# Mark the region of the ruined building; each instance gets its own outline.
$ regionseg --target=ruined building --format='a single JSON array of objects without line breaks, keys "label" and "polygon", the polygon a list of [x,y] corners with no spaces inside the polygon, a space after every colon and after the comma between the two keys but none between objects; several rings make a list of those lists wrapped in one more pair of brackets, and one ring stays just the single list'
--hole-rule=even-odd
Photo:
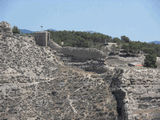
[{"label": "ruined building", "polygon": [[40,32],[36,32],[33,34],[35,39],[36,43],[37,44],[41,46],[47,46],[48,42],[50,39],[50,33],[47,31],[42,31]]}]

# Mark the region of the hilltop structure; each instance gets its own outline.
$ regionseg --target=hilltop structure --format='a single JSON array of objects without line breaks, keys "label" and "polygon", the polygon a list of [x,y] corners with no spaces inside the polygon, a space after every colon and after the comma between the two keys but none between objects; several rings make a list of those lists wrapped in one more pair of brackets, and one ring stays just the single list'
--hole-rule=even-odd
[{"label": "hilltop structure", "polygon": [[42,31],[40,32],[36,32],[33,34],[35,39],[36,43],[37,44],[41,46],[47,46],[48,42],[50,39],[50,33],[47,31]]}]

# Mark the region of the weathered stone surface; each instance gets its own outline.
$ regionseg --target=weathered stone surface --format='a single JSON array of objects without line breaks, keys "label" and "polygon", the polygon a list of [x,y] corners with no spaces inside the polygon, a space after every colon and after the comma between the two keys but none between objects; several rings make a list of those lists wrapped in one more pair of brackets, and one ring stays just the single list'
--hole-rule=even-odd
[{"label": "weathered stone surface", "polygon": [[133,67],[129,68],[126,68],[122,70],[117,70],[122,72],[119,73],[121,74],[117,74],[118,72],[115,73],[115,77],[113,77],[113,80],[111,84],[111,88],[113,93],[117,100],[117,110],[119,114],[119,119],[122,120],[156,120],[160,119],[160,88],[160,70],[156,69],[152,69],[140,68]]},{"label": "weathered stone surface", "polygon": [[82,69],[86,71],[89,71],[98,73],[102,73],[106,72],[107,68],[105,66],[105,59],[107,55],[103,52],[94,48],[82,48],[68,47],[65,47],[61,48],[61,49],[59,53],[61,53],[60,57],[62,61],[64,61],[65,64],[71,66],[75,66]]},{"label": "weathered stone surface", "polygon": [[76,60],[79,61],[95,60],[100,60],[105,58],[106,56],[103,52],[94,48],[81,48],[69,47],[66,47],[62,48],[62,53],[67,56],[71,56],[73,60],[74,58],[75,62]]},{"label": "weathered stone surface", "polygon": [[[91,51],[88,49],[86,50],[74,48],[63,48],[51,43],[49,47],[41,47],[36,45],[33,37],[16,35],[12,35],[9,25],[4,23],[0,24],[1,28],[0,37],[0,119],[5,120],[95,120],[116,120],[118,115],[118,120],[160,120],[160,69],[149,69],[141,67],[129,67],[126,65],[130,62],[135,61],[143,62],[144,57],[135,57],[125,58],[117,56],[105,58],[106,56],[99,51],[95,53],[93,49]],[[99,72],[102,74],[91,73],[93,72]],[[92,72],[85,72],[90,70]],[[159,64],[159,59],[157,63]]]},{"label": "weathered stone surface", "polygon": [[103,79],[99,78],[97,74],[91,73],[87,73],[82,70],[65,66],[55,54],[54,55],[55,51],[50,49],[51,48],[40,47],[36,45],[32,37],[14,36],[6,36],[0,39],[0,119],[5,120],[94,120],[92,119],[101,120],[116,120],[117,115],[116,110],[116,102],[111,93],[108,85]]},{"label": "weathered stone surface", "polygon": [[61,52],[62,48],[61,46],[56,43],[51,39],[48,41],[48,45],[47,46],[51,48],[53,50],[58,51],[56,52]]},{"label": "weathered stone surface", "polygon": [[[95,59],[89,60],[86,59],[82,61],[78,59],[74,60],[75,56],[67,55],[69,56],[61,56],[61,57],[66,64],[71,66],[75,66],[83,69],[87,71],[90,71],[100,73],[99,78],[103,78],[107,84],[110,84],[110,88],[117,102],[117,106],[118,118],[120,120],[156,120],[160,119],[159,114],[160,116],[160,77],[160,70],[158,69],[149,69],[141,67],[128,67],[128,63],[138,62],[142,64],[143,64],[144,60],[145,57],[142,55],[138,57],[122,57],[115,55],[117,56],[108,56],[106,59],[96,60]],[[159,64],[159,58],[156,63]],[[77,55],[79,55],[83,57],[83,55],[79,54]]]},{"label": "weathered stone surface", "polygon": [[1,23],[0,21],[0,34],[5,34],[9,35],[13,33],[12,32],[10,24],[6,22],[2,21]]},{"label": "weathered stone surface", "polygon": [[[105,62],[103,60],[102,64],[97,60],[98,61],[92,60],[90,63],[89,61],[83,62],[78,61],[67,60],[66,63],[68,63],[72,66],[76,66],[85,70],[88,70],[85,68],[91,68],[95,65],[96,66],[92,68],[94,69],[88,69],[93,72],[101,71],[96,68],[104,67],[108,67],[103,72],[99,72],[101,73],[99,77],[103,78],[109,85],[110,83],[110,89],[112,90],[112,94],[114,95],[117,102],[117,106],[118,118],[120,120],[155,120],[160,119],[160,89],[160,70],[158,69],[149,69],[141,67],[128,67],[128,64],[136,61],[142,63],[143,65],[144,56],[136,57],[131,57],[125,58],[117,56],[111,56],[113,57],[108,57]],[[93,64],[96,63],[98,64]]]},{"label": "weathered stone surface", "polygon": [[157,66],[159,70],[160,68],[160,57],[157,57]]}]

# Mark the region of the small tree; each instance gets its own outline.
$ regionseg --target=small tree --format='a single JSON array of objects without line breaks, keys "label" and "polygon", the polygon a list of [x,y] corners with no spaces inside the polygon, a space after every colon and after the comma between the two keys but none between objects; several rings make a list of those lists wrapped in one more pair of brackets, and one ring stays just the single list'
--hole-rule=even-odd
[{"label": "small tree", "polygon": [[121,40],[125,42],[130,42],[130,39],[126,36],[121,36]]},{"label": "small tree", "polygon": [[157,58],[156,55],[152,54],[149,54],[145,56],[144,65],[146,67],[156,68],[157,67],[156,62]]},{"label": "small tree", "polygon": [[113,38],[113,42],[117,43],[119,46],[121,41],[118,37],[114,37],[116,38]]},{"label": "small tree", "polygon": [[15,34],[20,34],[20,31],[17,26],[15,26],[12,28],[12,32]]}]

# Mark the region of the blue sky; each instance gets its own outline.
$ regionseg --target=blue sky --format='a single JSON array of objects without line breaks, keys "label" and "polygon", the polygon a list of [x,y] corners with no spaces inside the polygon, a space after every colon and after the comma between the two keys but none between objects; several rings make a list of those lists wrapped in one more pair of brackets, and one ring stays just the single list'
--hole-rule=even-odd
[{"label": "blue sky", "polygon": [[15,25],[23,29],[23,28],[36,31],[40,30],[40,26],[43,25],[45,30],[50,28],[58,30],[65,30],[88,31],[94,31],[106,34],[115,37],[119,37],[123,35],[128,36],[131,40],[142,41],[151,41],[160,40],[160,0],[0,0],[0,21],[7,21],[13,26]]}]

